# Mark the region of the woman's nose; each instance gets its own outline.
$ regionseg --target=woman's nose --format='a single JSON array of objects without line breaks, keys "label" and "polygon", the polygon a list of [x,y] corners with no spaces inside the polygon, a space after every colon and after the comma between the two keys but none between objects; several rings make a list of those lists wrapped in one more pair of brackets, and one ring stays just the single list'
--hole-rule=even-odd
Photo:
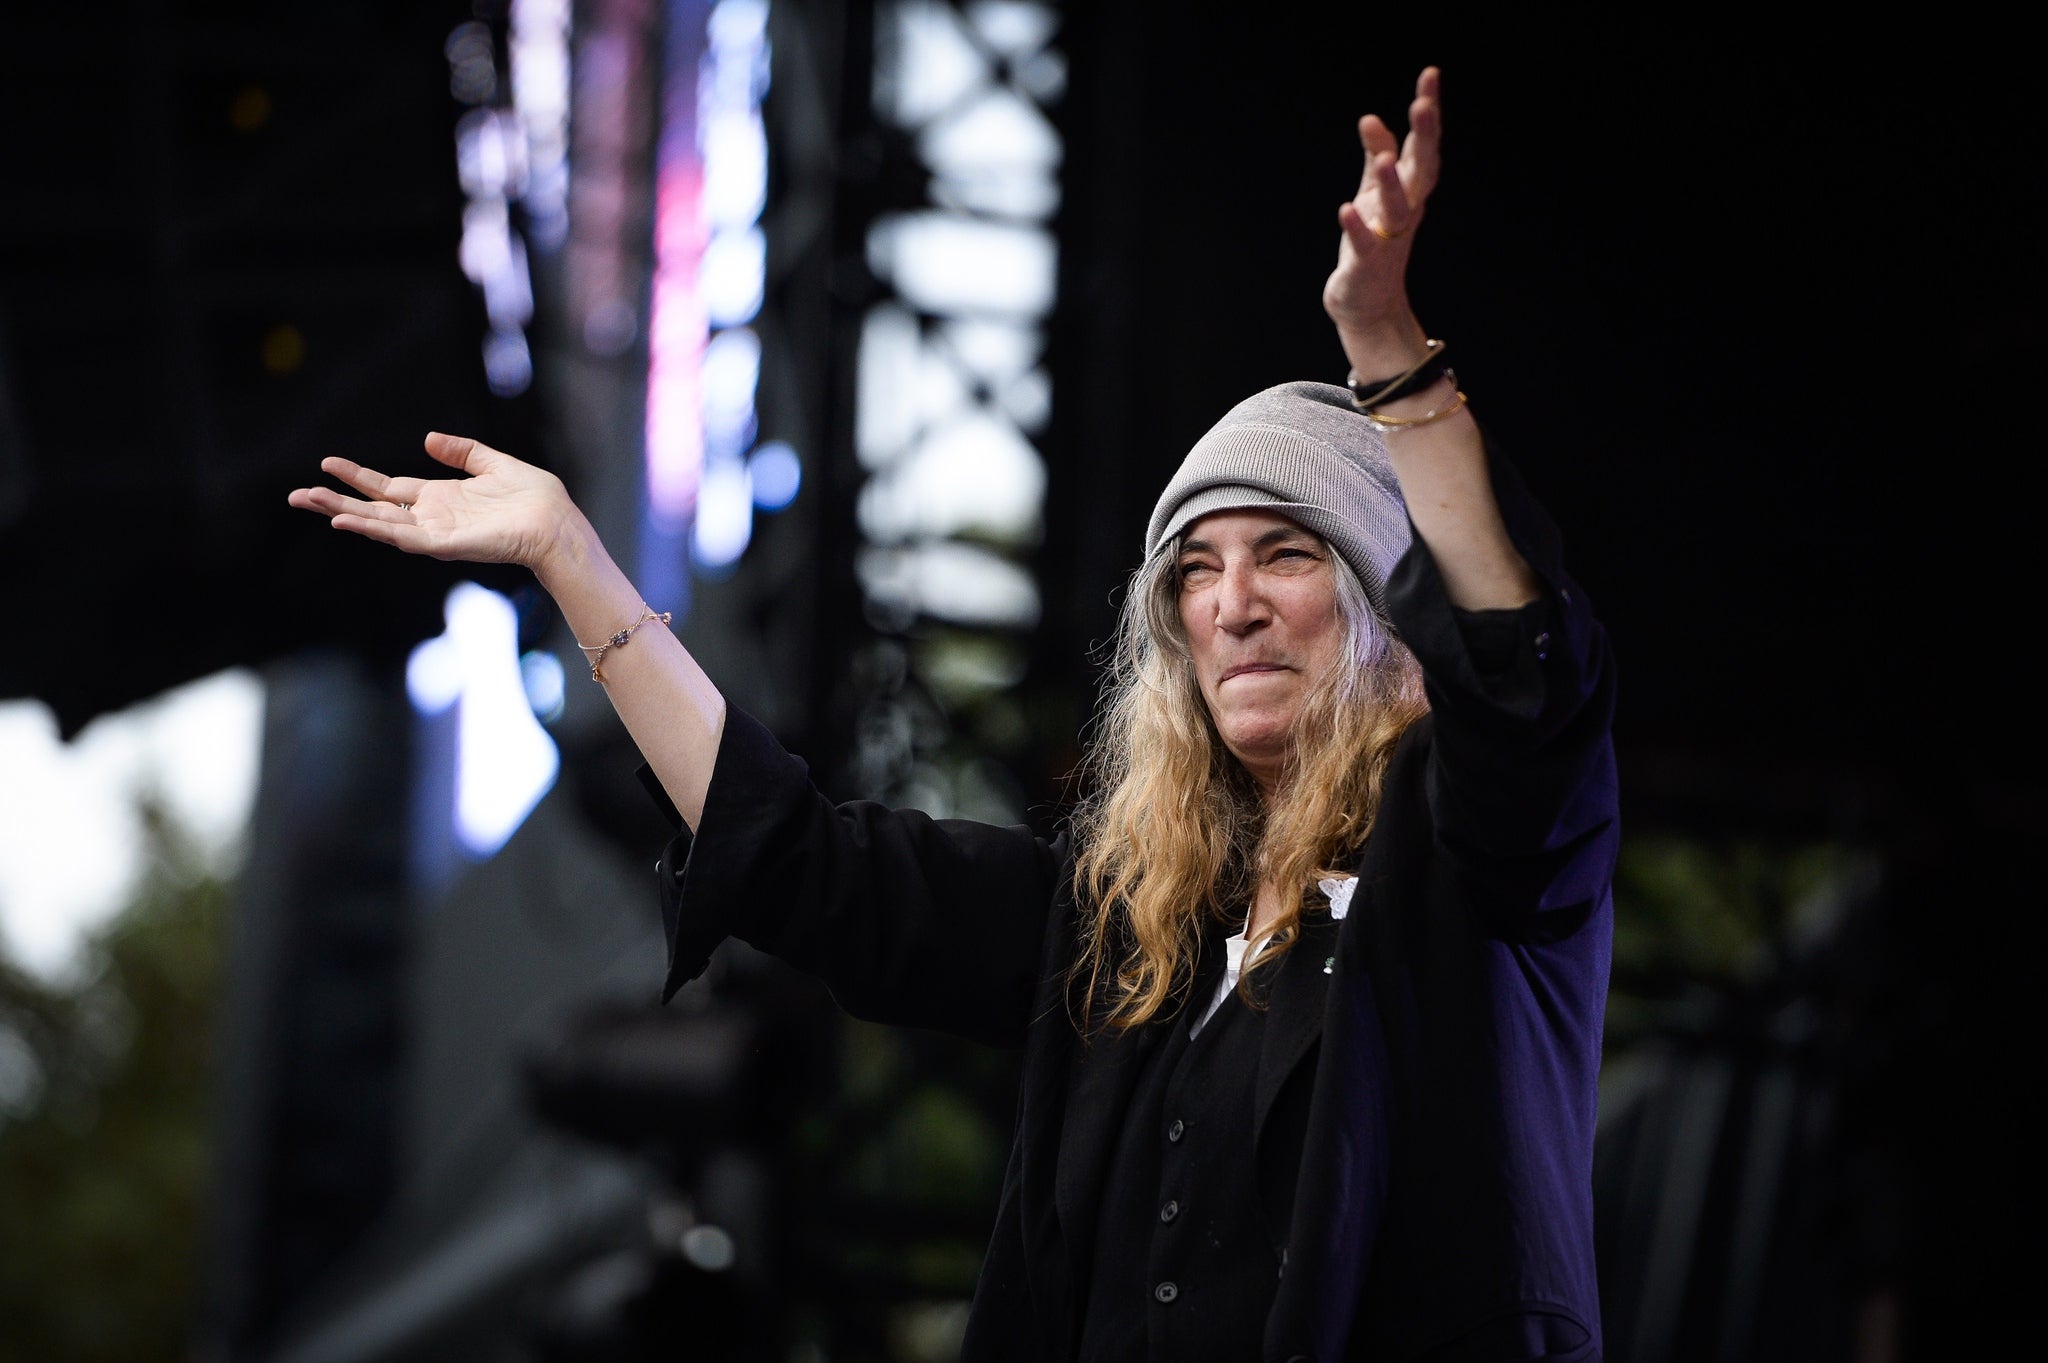
[{"label": "woman's nose", "polygon": [[1234,634],[1241,634],[1256,628],[1269,618],[1269,612],[1255,575],[1247,565],[1226,566],[1217,585],[1216,604],[1216,620],[1218,627]]}]

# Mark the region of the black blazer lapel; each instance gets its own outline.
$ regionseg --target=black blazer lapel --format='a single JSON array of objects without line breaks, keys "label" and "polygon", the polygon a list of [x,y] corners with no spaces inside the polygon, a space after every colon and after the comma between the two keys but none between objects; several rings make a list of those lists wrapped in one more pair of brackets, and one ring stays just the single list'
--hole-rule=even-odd
[{"label": "black blazer lapel", "polygon": [[[1304,1067],[1323,1031],[1326,996],[1333,977],[1324,971],[1336,953],[1338,925],[1325,917],[1302,922],[1300,938],[1278,965],[1271,982],[1254,1090],[1254,1160],[1261,1205],[1268,1234],[1276,1251],[1285,1251],[1289,1244],[1301,1170],[1291,1153],[1305,1133],[1308,1097],[1306,1075],[1297,1100],[1290,1100],[1285,1121],[1274,1121],[1276,1105],[1290,1078]],[[1285,1128],[1294,1134],[1268,1147],[1268,1138]]]},{"label": "black blazer lapel", "polygon": [[1325,998],[1331,978],[1325,967],[1332,962],[1336,951],[1338,925],[1326,917],[1303,920],[1299,930],[1302,936],[1281,962],[1271,984],[1257,1074],[1255,1096],[1255,1143],[1263,1137],[1270,1111],[1283,1086],[1322,1033]]}]

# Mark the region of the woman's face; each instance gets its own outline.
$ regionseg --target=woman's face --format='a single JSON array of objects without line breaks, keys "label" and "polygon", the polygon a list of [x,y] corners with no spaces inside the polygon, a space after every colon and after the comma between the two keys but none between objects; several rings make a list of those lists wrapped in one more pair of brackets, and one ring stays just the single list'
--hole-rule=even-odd
[{"label": "woman's face", "polygon": [[1246,509],[1213,513],[1192,523],[1183,535],[1177,563],[1179,613],[1201,693],[1223,742],[1260,784],[1271,791],[1282,771],[1305,697],[1315,680],[1340,657],[1344,635],[1330,550],[1322,539],[1277,512]]}]

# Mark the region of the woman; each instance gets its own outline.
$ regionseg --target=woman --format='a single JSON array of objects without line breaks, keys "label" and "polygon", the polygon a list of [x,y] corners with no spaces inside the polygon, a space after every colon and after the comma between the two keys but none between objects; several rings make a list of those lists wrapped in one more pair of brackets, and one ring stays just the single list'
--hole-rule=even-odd
[{"label": "woman", "polygon": [[409,553],[527,564],[558,603],[683,825],[660,868],[672,952],[666,998],[731,934],[822,976],[852,1013],[1025,1048],[1017,1133],[962,1355],[969,1360],[1597,1358],[1600,1350],[1590,1202],[1592,1136],[1617,831],[1609,724],[1613,676],[1603,633],[1560,565],[1555,530],[1481,438],[1453,375],[1407,305],[1405,263],[1439,166],[1438,72],[1420,76],[1404,144],[1370,114],[1359,125],[1367,162],[1323,297],[1353,371],[1347,385],[1287,384],[1239,403],[1190,453],[1153,512],[1092,757],[1092,794],[1060,839],[820,798],[799,763],[721,695],[630,585],[552,476],[460,437],[429,435],[428,453],[469,476],[430,482],[324,461],[360,498],[300,488],[290,502]]}]

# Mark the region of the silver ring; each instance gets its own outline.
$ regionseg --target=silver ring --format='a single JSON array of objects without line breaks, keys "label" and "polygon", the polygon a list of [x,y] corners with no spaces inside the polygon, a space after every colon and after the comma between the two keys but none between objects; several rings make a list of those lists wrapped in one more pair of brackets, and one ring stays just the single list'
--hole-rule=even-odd
[{"label": "silver ring", "polygon": [[394,503],[398,509],[408,511],[412,509],[412,504],[405,502]]}]

